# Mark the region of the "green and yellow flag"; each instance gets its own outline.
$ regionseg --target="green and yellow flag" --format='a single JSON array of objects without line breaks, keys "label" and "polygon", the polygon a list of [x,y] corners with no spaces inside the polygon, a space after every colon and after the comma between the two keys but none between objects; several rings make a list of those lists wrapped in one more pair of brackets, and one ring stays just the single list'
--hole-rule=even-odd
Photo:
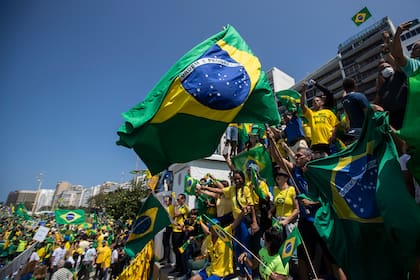
[{"label": "green and yellow flag", "polygon": [[152,240],[157,233],[171,223],[168,213],[163,207],[156,197],[152,194],[150,194],[145,201],[140,210],[133,224],[132,229],[125,246],[125,251],[132,257],[142,250],[145,245],[151,240]]},{"label": "green and yellow flag", "polygon": [[147,166],[152,174],[162,171],[171,164],[186,162],[211,155],[216,149],[224,132],[229,123],[255,122],[276,125],[280,121],[273,93],[259,61],[239,34],[232,26],[227,26],[224,30],[201,43],[184,55],[166,74],[157,84],[148,95],[145,100],[124,114],[125,123],[117,132],[120,138],[117,144],[133,149]]},{"label": "green and yellow flag", "polygon": [[367,7],[365,7],[358,12],[352,17],[352,21],[358,26],[365,22],[366,21],[371,17],[371,14]]},{"label": "green and yellow flag", "polygon": [[276,96],[281,103],[286,109],[287,111],[292,112],[298,112],[300,116],[304,116],[303,115],[301,107],[297,105],[301,103],[300,102],[301,94],[298,92],[294,90],[283,90],[275,93]]},{"label": "green and yellow flag", "polygon": [[186,175],[184,179],[184,193],[188,194],[189,195],[195,195],[196,193],[196,185],[198,184],[198,180],[188,175]]},{"label": "green and yellow flag", "polygon": [[420,255],[420,209],[413,198],[407,192],[396,149],[391,135],[386,112],[374,112],[369,109],[360,137],[357,142],[342,151],[327,157],[309,162],[305,174],[313,198],[320,202],[320,207],[316,212],[314,225],[340,267],[342,267],[349,279],[371,280],[376,279],[405,279],[408,272],[413,268],[415,261]]},{"label": "green and yellow flag", "polygon": [[29,215],[27,210],[23,203],[19,203],[13,210],[14,215],[16,215],[25,220],[32,220],[32,217]]},{"label": "green and yellow flag", "polygon": [[283,263],[285,265],[288,263],[293,254],[297,248],[302,242],[302,239],[297,227],[295,227],[284,242],[280,248],[279,252]]},{"label": "green and yellow flag", "polygon": [[85,214],[84,210],[61,210],[59,209],[54,211],[55,213],[56,223],[59,224],[81,224],[85,223]]},{"label": "green and yellow flag", "polygon": [[257,146],[239,154],[238,156],[232,157],[232,162],[236,169],[246,172],[247,168],[253,166],[254,170],[256,166],[260,177],[264,178],[269,186],[274,185],[274,181],[272,171],[272,167],[271,158],[268,151],[262,146]]}]

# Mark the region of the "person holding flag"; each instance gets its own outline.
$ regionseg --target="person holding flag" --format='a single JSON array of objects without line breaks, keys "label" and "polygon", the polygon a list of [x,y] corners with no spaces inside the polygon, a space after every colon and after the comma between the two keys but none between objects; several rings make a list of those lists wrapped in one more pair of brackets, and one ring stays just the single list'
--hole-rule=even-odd
[{"label": "person holding flag", "polygon": [[243,216],[247,214],[248,209],[243,209],[234,220],[232,224],[224,228],[221,227],[219,220],[215,218],[209,219],[206,215],[207,223],[202,219],[200,220],[200,224],[203,231],[209,239],[206,248],[211,260],[210,264],[206,268],[202,269],[199,273],[190,278],[190,280],[221,280],[228,276],[232,275],[234,273],[233,260],[232,239],[234,239],[232,233],[240,224]]},{"label": "person holding flag", "polygon": [[[251,235],[255,234],[259,231],[259,227],[254,206],[254,202],[252,196],[252,191],[247,184],[245,185],[246,178],[244,173],[238,169],[233,172],[233,179],[234,185],[223,189],[224,195],[232,200],[232,213],[235,221],[244,211],[246,213],[239,223],[235,231],[235,237],[237,241],[233,243],[235,255],[236,258],[246,250],[239,244],[250,244],[251,240]],[[240,271],[240,275],[244,277],[246,276],[246,272],[244,266],[239,265]]]},{"label": "person holding flag", "polygon": [[260,260],[251,257],[246,253],[241,254],[238,259],[238,262],[244,264],[249,267],[253,269],[259,268],[260,279],[269,280],[288,280],[289,268],[288,262],[284,265],[279,253],[282,242],[283,242],[282,233],[279,229],[271,227],[264,232],[263,237],[263,245],[258,254],[260,259]]}]

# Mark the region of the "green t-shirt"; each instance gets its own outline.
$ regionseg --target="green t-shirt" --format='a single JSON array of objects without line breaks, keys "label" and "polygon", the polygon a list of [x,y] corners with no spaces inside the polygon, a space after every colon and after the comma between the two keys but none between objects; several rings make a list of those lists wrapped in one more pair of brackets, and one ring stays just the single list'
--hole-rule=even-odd
[{"label": "green t-shirt", "polygon": [[289,265],[284,266],[282,262],[282,260],[279,254],[275,254],[274,256],[270,256],[268,253],[267,249],[264,247],[260,249],[259,254],[261,260],[265,265],[264,267],[261,263],[259,266],[259,271],[261,279],[268,280],[271,273],[274,272],[283,275],[287,276],[288,274],[289,269]]}]

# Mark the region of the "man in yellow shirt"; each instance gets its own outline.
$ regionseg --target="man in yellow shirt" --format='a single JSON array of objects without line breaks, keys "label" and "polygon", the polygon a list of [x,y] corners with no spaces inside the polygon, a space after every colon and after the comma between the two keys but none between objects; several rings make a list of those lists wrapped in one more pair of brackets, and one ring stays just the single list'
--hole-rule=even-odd
[{"label": "man in yellow shirt", "polygon": [[338,119],[332,111],[324,108],[324,102],[322,97],[315,96],[313,99],[313,107],[311,110],[306,104],[306,93],[307,85],[306,81],[303,85],[301,92],[301,101],[302,111],[308,122],[311,129],[311,148],[314,154],[315,158],[323,157],[327,156],[330,152],[330,145],[336,138],[336,133],[337,127],[340,123]]},{"label": "man in yellow shirt", "polygon": [[103,258],[102,267],[101,265],[102,270],[103,280],[107,280],[108,272],[111,265],[111,258],[112,252],[106,241],[103,241],[103,245],[105,245],[101,248],[103,251]]},{"label": "man in yellow shirt", "polygon": [[224,228],[221,227],[218,219],[211,219],[207,225],[201,219],[200,224],[204,233],[210,236],[206,237],[209,238],[206,247],[209,257],[211,261],[209,265],[191,278],[190,280],[208,280],[206,279],[219,280],[234,273],[233,263],[233,259],[232,238],[231,240],[232,233],[240,223],[245,213],[242,211],[232,224]]},{"label": "man in yellow shirt", "polygon": [[103,277],[103,273],[102,266],[105,259],[106,250],[105,247],[106,242],[104,239],[102,242],[102,246],[98,246],[97,251],[97,257],[95,263],[96,263],[95,278],[100,279],[104,278]]}]

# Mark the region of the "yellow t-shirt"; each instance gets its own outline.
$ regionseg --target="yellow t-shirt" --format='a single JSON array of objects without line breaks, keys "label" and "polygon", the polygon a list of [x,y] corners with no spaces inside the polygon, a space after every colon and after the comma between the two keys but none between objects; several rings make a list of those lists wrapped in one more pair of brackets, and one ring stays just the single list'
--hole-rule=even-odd
[{"label": "yellow t-shirt", "polygon": [[173,205],[171,203],[166,209],[169,215],[172,219],[174,218],[175,210]]},{"label": "yellow t-shirt", "polygon": [[246,185],[242,188],[237,189],[236,186],[230,186],[228,187],[223,189],[224,194],[227,198],[231,198],[232,204],[232,210],[233,216],[235,219],[239,216],[242,211],[242,208],[248,206],[246,205],[253,206],[254,202],[252,196],[251,191],[247,185]]},{"label": "yellow t-shirt", "polygon": [[276,208],[276,217],[287,217],[291,215],[294,209],[294,201],[296,194],[295,188],[293,186],[289,186],[289,188],[283,190],[276,186],[275,186],[273,190],[274,196],[273,201]]},{"label": "yellow t-shirt", "polygon": [[322,144],[329,144],[329,140],[331,137],[334,129],[339,123],[338,119],[332,111],[327,109],[323,109],[318,111],[313,111],[308,108],[305,111],[304,115],[307,119],[310,127],[311,127],[311,145]]},{"label": "yellow t-shirt", "polygon": [[173,232],[182,232],[182,230],[181,226],[184,225],[184,221],[186,220],[189,210],[188,206],[184,205],[180,206],[179,206],[177,210],[180,215],[174,218],[175,225],[173,228]]},{"label": "yellow t-shirt", "polygon": [[100,264],[104,262],[105,256],[105,249],[106,251],[105,247],[99,247],[95,250],[97,250],[97,253],[96,264]]},{"label": "yellow t-shirt", "polygon": [[109,268],[111,264],[111,256],[112,252],[110,248],[111,247],[105,246],[103,248],[103,254],[102,252],[103,257],[102,268]]},{"label": "yellow t-shirt", "polygon": [[[234,270],[233,269],[233,255],[232,244],[227,244],[222,240],[218,237],[215,243],[213,243],[211,237],[207,244],[207,251],[211,261],[210,265],[206,269],[207,276],[215,275],[220,277],[224,277],[228,275],[233,274]],[[228,226],[223,229],[230,234],[232,234],[232,229],[231,225]]]},{"label": "yellow t-shirt", "polygon": [[225,195],[221,195],[221,196],[217,198],[216,203],[217,217],[221,217],[227,214],[232,212],[232,201],[230,198],[226,198]]}]

